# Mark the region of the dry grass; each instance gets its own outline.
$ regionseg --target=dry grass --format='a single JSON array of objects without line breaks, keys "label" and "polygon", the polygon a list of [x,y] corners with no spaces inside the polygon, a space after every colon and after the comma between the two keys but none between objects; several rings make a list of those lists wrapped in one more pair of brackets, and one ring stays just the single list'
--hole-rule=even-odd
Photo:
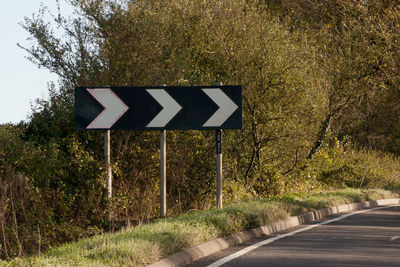
[{"label": "dry grass", "polygon": [[109,233],[82,240],[78,242],[64,245],[51,250],[39,257],[31,257],[2,263],[2,265],[13,266],[117,266],[142,266],[156,261],[161,258],[187,247],[193,246],[212,239],[273,222],[290,216],[325,207],[361,201],[397,197],[398,193],[377,189],[364,190],[350,189],[310,194],[293,194],[274,199],[243,202],[231,205],[221,210],[214,209],[203,211],[196,211],[173,218],[159,220],[153,223],[126,229],[114,234]]}]

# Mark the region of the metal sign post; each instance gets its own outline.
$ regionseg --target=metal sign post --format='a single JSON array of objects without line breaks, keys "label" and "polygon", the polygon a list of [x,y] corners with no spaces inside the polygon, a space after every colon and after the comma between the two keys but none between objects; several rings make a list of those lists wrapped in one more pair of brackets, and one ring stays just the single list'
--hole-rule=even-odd
[{"label": "metal sign post", "polygon": [[217,131],[216,129],[216,168],[217,172],[216,177],[216,182],[217,186],[216,193],[216,203],[217,209],[222,209],[222,198],[223,178],[222,157],[222,130],[218,129]]},{"label": "metal sign post", "polygon": [[[165,217],[167,208],[166,201],[166,130],[161,130],[160,133],[160,217]],[[163,84],[160,86],[164,87],[167,85]]]},{"label": "metal sign post", "polygon": [[161,130],[160,133],[160,217],[165,217],[167,208],[166,201],[166,130]]},{"label": "metal sign post", "polygon": [[112,195],[112,173],[110,155],[110,130],[106,130],[104,134],[104,149],[105,157],[106,177],[106,183],[107,195],[108,199],[111,199]]},{"label": "metal sign post", "polygon": [[[222,197],[223,181],[223,177],[222,156],[222,130],[217,128],[216,133],[216,183],[217,187],[216,190],[216,203],[217,209],[222,209]],[[222,86],[223,84],[222,82],[218,82],[217,81],[216,86]]]}]

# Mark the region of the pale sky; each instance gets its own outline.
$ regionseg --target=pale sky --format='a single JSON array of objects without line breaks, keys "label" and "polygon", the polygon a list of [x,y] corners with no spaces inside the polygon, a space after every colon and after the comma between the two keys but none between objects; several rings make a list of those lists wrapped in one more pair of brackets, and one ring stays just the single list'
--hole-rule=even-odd
[{"label": "pale sky", "polygon": [[[26,119],[31,109],[31,104],[38,98],[47,98],[48,94],[47,84],[51,81],[57,82],[57,76],[44,69],[40,69],[26,58],[29,54],[17,46],[17,42],[28,47],[30,43],[26,40],[28,33],[18,24],[24,21],[24,17],[31,17],[33,13],[37,12],[42,4],[48,7],[53,14],[57,14],[57,9],[56,0],[0,0],[2,3],[0,10],[0,30],[1,34],[0,49],[0,76],[2,85],[0,89],[0,124],[9,122],[16,123]],[[70,15],[73,9],[60,0],[62,14]]]}]

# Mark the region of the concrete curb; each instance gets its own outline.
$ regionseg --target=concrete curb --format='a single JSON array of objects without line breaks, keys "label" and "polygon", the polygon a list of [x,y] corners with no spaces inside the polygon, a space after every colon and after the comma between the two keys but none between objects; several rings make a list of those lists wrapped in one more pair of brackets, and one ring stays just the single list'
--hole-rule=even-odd
[{"label": "concrete curb", "polygon": [[241,243],[251,239],[281,231],[306,223],[310,223],[324,218],[328,216],[351,211],[388,205],[400,204],[400,199],[386,199],[370,201],[366,201],[358,203],[346,204],[334,207],[325,208],[297,216],[290,217],[286,219],[246,231],[233,234],[226,237],[220,238],[177,252],[150,265],[147,267],[152,267],[181,266],[188,264],[198,259],[212,254],[227,248]]}]

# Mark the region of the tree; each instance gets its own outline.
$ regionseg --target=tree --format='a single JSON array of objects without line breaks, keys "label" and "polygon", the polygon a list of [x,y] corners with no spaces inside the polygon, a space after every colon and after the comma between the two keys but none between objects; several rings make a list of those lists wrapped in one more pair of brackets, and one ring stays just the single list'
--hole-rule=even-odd
[{"label": "tree", "polygon": [[[102,171],[103,157],[101,132],[74,131],[73,88],[77,86],[212,85],[219,80],[225,84],[241,84],[243,88],[243,129],[239,131],[224,131],[224,197],[227,202],[257,197],[274,196],[286,192],[307,191],[324,184],[336,171],[335,167],[327,176],[317,161],[324,155],[335,154],[337,141],[348,136],[359,145],[400,153],[397,101],[399,96],[399,12],[395,1],[347,1],[227,0],[209,1],[197,0],[147,1],[109,0],[67,0],[76,10],[76,16],[68,19],[59,14],[54,17],[57,27],[64,30],[64,37],[59,37],[52,31],[51,24],[43,19],[44,9],[21,24],[31,35],[32,46],[25,48],[32,62],[59,75],[60,85],[50,87],[50,100],[39,100],[33,108],[30,120],[20,129],[19,146],[29,148],[27,164],[16,168],[8,161],[9,171],[10,177],[19,171],[29,176],[29,184],[50,205],[45,207],[48,225],[62,225],[46,233],[60,233],[59,242],[90,234],[86,229],[105,229],[108,217],[104,210],[112,204],[112,220],[144,220],[157,216],[159,191],[158,184],[158,132],[146,131],[140,132],[112,131],[112,146],[114,198],[108,204],[104,198]],[[168,205],[171,215],[192,209],[211,207],[215,203],[214,133],[206,131],[168,131]],[[71,220],[78,226],[73,233],[64,230]],[[8,133],[0,133],[0,140],[7,140]],[[350,184],[364,184],[352,179]],[[333,146],[328,150],[324,144]]]}]

